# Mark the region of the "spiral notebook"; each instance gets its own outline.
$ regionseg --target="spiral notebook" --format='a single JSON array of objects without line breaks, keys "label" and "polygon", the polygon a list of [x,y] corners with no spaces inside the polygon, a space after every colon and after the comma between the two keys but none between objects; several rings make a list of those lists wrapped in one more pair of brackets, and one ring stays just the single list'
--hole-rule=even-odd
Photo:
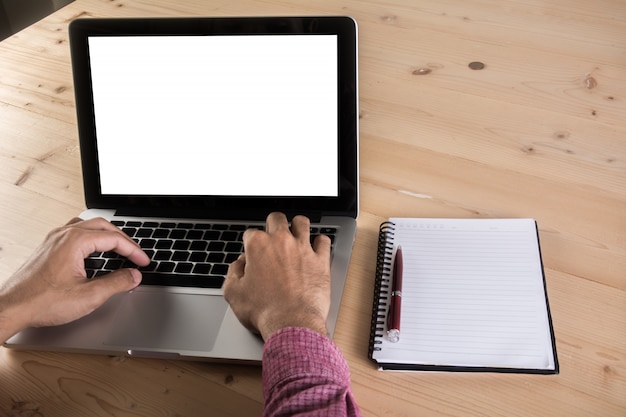
[{"label": "spiral notebook", "polygon": [[[439,219],[391,218],[380,226],[369,355],[382,370],[413,370],[555,374],[559,372],[559,367],[542,263],[536,222],[532,219]],[[387,335],[387,315],[389,310],[394,257],[398,246],[402,246],[403,262],[403,281],[400,340],[394,344]]]}]

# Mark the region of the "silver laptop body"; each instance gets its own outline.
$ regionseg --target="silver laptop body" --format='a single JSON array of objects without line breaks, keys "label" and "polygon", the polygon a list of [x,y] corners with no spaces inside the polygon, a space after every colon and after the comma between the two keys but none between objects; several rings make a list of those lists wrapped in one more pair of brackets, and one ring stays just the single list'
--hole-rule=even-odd
[{"label": "silver laptop body", "polygon": [[[333,336],[356,230],[358,210],[358,125],[357,38],[356,23],[349,17],[309,17],[77,19],[69,25],[86,208],[80,218],[104,217],[126,230],[137,230],[136,241],[144,240],[145,224],[157,230],[166,227],[194,230],[180,234],[239,236],[246,227],[263,227],[266,215],[273,211],[310,216],[314,232],[333,233],[331,309],[326,327]],[[144,284],[130,292],[115,296],[92,314],[67,325],[24,330],[6,342],[7,348],[258,363],[262,357],[262,340],[241,325],[223,298],[221,286],[201,286],[193,265],[182,272],[183,285],[176,275],[144,272]],[[224,263],[235,255],[219,256],[221,270],[202,254],[209,254],[209,248],[196,251],[207,269],[215,267],[211,278],[223,279]],[[186,259],[166,261],[174,268],[191,265]],[[162,253],[156,248],[148,253],[156,260]]]}]

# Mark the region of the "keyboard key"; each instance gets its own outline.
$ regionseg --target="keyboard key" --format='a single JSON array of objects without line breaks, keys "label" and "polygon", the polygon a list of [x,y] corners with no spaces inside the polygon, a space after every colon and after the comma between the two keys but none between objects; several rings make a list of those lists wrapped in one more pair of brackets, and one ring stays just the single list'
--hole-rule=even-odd
[{"label": "keyboard key", "polygon": [[208,242],[202,240],[192,241],[190,248],[189,249],[193,251],[204,251],[207,249],[208,243]]},{"label": "keyboard key", "polygon": [[184,239],[187,231],[183,229],[173,229],[170,233],[169,238],[172,239]]},{"label": "keyboard key", "polygon": [[170,233],[170,229],[160,228],[154,230],[152,238],[158,238],[156,239],[168,238]]},{"label": "keyboard key", "polygon": [[209,243],[207,250],[212,251],[223,251],[223,250],[225,246],[225,242],[214,241]]},{"label": "keyboard key", "polygon": [[151,249],[156,247],[157,241],[154,239],[141,239],[139,243],[141,248],[144,249]]},{"label": "keyboard key", "polygon": [[211,241],[216,240],[220,238],[220,233],[219,231],[211,230],[207,230],[209,231],[205,231],[203,238],[203,239],[207,241]]},{"label": "keyboard key", "polygon": [[227,253],[224,259],[224,263],[229,264],[233,262],[239,258],[240,254],[241,253]]},{"label": "keyboard key", "polygon": [[201,230],[190,230],[187,232],[186,239],[191,240],[198,240],[203,238],[204,232]]},{"label": "keyboard key", "polygon": [[187,261],[189,257],[189,252],[185,251],[175,251],[172,256],[171,259],[171,260],[176,261]]},{"label": "keyboard key", "polygon": [[205,252],[192,252],[190,256],[189,257],[189,261],[191,262],[198,263],[205,262],[207,258],[207,253]]},{"label": "keyboard key", "polygon": [[136,233],[131,237],[146,238],[151,237],[153,233],[153,229],[147,228],[139,228]]},{"label": "keyboard key", "polygon": [[149,265],[140,268],[141,271],[156,271],[159,264],[157,262],[153,261],[151,261]]},{"label": "keyboard key", "polygon": [[227,271],[228,271],[229,265],[225,264],[214,264],[212,269],[211,272],[212,274],[217,275],[226,275]]},{"label": "keyboard key", "polygon": [[236,231],[245,231],[248,227],[249,226],[243,225],[230,225],[229,230]]},{"label": "keyboard key", "polygon": [[103,259],[98,259],[88,258],[86,259],[85,260],[85,268],[88,269],[100,269],[104,266],[106,261]]},{"label": "keyboard key", "polygon": [[239,238],[240,232],[226,231],[222,232],[221,239],[222,240],[228,242],[235,242],[239,240]]},{"label": "keyboard key", "polygon": [[243,244],[239,242],[230,242],[228,243],[227,243],[224,250],[225,252],[236,253],[240,254],[243,250]]},{"label": "keyboard key", "polygon": [[163,272],[172,272],[176,266],[177,265],[173,262],[160,262],[158,267],[158,271]]},{"label": "keyboard key", "polygon": [[162,260],[160,261],[166,260],[170,260],[172,255],[172,251],[166,250],[160,250],[156,252],[153,259],[156,260]]},{"label": "keyboard key", "polygon": [[120,268],[137,268],[137,265],[135,264],[131,261],[125,258],[122,258],[123,263],[122,264]]},{"label": "keyboard key", "polygon": [[178,240],[176,241],[175,241],[172,247],[173,249],[180,250],[188,250],[191,244],[191,242],[187,240]]},{"label": "keyboard key", "polygon": [[174,241],[169,239],[166,239],[157,241],[155,247],[157,249],[171,249],[174,243]]},{"label": "keyboard key", "polygon": [[222,252],[210,252],[207,257],[205,261],[212,263],[223,263],[225,258],[225,254]]},{"label": "keyboard key", "polygon": [[183,274],[190,273],[192,270],[194,265],[191,263],[186,262],[182,262],[177,264],[176,268],[174,270],[175,272]]},{"label": "keyboard key", "polygon": [[106,266],[103,268],[112,271],[116,270],[121,269],[123,264],[124,264],[124,260],[122,259],[110,259],[106,262]]},{"label": "keyboard key", "polygon": [[196,264],[193,270],[194,275],[195,274],[208,275],[210,272],[212,266],[211,264],[203,263],[200,263]]}]

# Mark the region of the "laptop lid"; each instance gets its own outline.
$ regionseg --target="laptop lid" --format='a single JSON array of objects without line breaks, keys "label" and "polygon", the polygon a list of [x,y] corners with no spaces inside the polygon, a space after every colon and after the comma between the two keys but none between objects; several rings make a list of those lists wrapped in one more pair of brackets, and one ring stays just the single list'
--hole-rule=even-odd
[{"label": "laptop lid", "polygon": [[116,209],[119,214],[148,216],[262,220],[273,210],[308,215],[314,221],[326,215],[357,217],[358,208],[358,126],[356,36],[355,23],[350,17],[297,17],[77,19],[69,25],[86,206],[90,208]]}]

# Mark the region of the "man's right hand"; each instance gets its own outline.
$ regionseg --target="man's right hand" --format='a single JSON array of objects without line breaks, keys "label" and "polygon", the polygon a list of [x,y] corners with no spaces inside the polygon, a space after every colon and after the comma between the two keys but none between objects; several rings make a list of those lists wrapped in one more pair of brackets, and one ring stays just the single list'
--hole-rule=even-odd
[{"label": "man's right hand", "polygon": [[259,332],[265,341],[280,328],[291,327],[307,327],[327,336],[326,321],[330,307],[330,239],[325,236],[318,236],[311,247],[310,240],[310,220],[303,216],[296,216],[292,221],[291,230],[285,214],[272,212],[267,219],[266,231],[250,229],[243,234],[244,254],[230,266],[224,286],[224,296],[242,324],[251,330]]}]

